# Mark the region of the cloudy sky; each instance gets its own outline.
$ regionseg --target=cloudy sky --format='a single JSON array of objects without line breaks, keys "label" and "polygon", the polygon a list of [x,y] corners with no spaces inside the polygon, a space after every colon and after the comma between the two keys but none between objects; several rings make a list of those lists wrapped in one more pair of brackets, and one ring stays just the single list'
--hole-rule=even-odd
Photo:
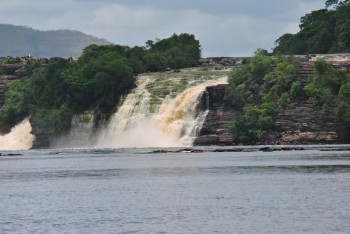
[{"label": "cloudy sky", "polygon": [[204,56],[247,56],[252,55],[256,48],[263,48],[269,50],[274,46],[274,42],[277,38],[285,33],[294,33],[298,31],[299,19],[307,13],[323,8],[325,0],[0,0],[0,23],[28,26],[39,30],[60,29],[69,29],[78,30],[91,35],[106,39],[114,43],[131,46],[138,45],[143,46],[148,39],[163,38],[170,37],[174,33],[180,33],[184,32],[194,34],[201,44]]}]

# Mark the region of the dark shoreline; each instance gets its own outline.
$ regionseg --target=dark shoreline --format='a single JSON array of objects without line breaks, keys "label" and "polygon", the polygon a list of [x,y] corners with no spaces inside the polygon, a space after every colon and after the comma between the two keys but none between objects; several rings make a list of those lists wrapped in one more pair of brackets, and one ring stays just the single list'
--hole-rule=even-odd
[{"label": "dark shoreline", "polygon": [[217,147],[213,146],[209,147],[193,147],[179,148],[173,149],[175,148],[167,149],[163,148],[161,149],[148,152],[146,153],[152,153],[156,154],[165,153],[196,153],[215,152],[219,153],[224,152],[256,152],[258,151],[263,152],[286,151],[302,151],[307,150],[328,151],[332,152],[337,151],[350,151],[350,145],[292,145],[282,145],[284,146],[278,145],[262,145],[260,146],[244,146],[222,147]]},{"label": "dark shoreline", "polygon": [[264,145],[230,146],[204,146],[182,147],[172,147],[150,148],[78,148],[56,149],[48,149],[10,150],[6,150],[0,151],[0,157],[9,157],[24,156],[28,153],[32,155],[50,155],[54,156],[75,153],[91,154],[95,155],[104,154],[121,154],[125,153],[138,154],[185,154],[208,153],[246,152],[267,152],[290,151],[301,151],[312,150],[324,152],[339,152],[350,151],[350,145],[342,145]]}]

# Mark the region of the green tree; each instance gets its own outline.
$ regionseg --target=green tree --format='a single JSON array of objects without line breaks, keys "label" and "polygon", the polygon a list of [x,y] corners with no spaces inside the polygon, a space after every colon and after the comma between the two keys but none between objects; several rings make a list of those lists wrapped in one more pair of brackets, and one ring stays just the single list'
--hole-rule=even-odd
[{"label": "green tree", "polygon": [[331,7],[332,6],[335,8],[347,6],[350,2],[350,0],[327,0],[325,4],[327,8]]},{"label": "green tree", "polygon": [[[236,140],[252,143],[265,140],[265,138],[270,131],[273,130],[275,120],[279,112],[283,110],[290,101],[291,89],[299,62],[296,58],[283,56],[271,57],[267,56],[265,50],[257,50],[254,57],[251,58],[246,65],[230,73],[229,78],[229,84],[227,92],[229,97],[235,106],[241,110],[241,113],[236,116],[228,127],[230,132],[234,136]],[[294,96],[297,88],[295,83]]]},{"label": "green tree", "polygon": [[[277,39],[275,43],[274,53],[293,54],[333,53],[343,53],[350,52],[350,28],[349,24],[350,20],[350,7],[349,0],[344,1],[334,0],[325,1],[327,8],[313,11],[300,18],[300,31],[295,34],[286,34]],[[329,9],[332,5],[333,9]]]}]

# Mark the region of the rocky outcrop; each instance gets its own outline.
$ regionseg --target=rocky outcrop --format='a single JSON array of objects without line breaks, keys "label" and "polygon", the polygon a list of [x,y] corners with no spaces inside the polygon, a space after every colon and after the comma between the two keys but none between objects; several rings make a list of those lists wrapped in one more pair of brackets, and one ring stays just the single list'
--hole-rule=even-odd
[{"label": "rocky outcrop", "polygon": [[43,129],[35,123],[32,121],[30,121],[32,128],[31,134],[35,135],[35,139],[32,146],[33,149],[40,149],[49,148],[51,144],[51,136]]},{"label": "rocky outcrop", "polygon": [[233,105],[227,97],[226,93],[226,89],[227,85],[222,84],[220,85],[207,87],[207,92],[209,96],[209,112],[203,125],[199,135],[194,141],[194,145],[232,145],[234,140],[227,130],[227,125],[231,122],[234,117],[238,113]]},{"label": "rocky outcrop", "polygon": [[[298,100],[291,103],[286,107],[284,111],[279,114],[275,123],[275,130],[269,134],[266,141],[257,143],[260,144],[316,144],[324,143],[328,144],[345,143],[350,143],[350,130],[345,128],[337,119],[335,108],[329,110],[324,120],[320,120],[319,112],[319,108],[309,101],[307,97],[299,97]],[[239,110],[237,110],[227,97],[226,90],[227,85],[208,86],[207,90],[210,104],[209,108],[210,110],[198,137],[193,144],[198,145],[235,145],[244,144],[244,142],[240,142],[234,139],[227,130],[227,126],[235,115],[239,114]],[[302,59],[298,71],[296,78],[303,86],[311,82],[314,69],[314,61],[307,59]],[[350,61],[328,61],[333,66],[345,70],[350,74]]]}]

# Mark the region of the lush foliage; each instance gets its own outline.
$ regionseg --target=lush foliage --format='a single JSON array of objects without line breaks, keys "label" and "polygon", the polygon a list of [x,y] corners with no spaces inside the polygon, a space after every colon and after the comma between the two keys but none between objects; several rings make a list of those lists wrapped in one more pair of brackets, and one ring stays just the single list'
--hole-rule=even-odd
[{"label": "lush foliage", "polygon": [[228,93],[234,105],[242,110],[242,114],[238,115],[229,126],[229,130],[236,139],[242,141],[251,142],[262,141],[270,130],[273,129],[274,123],[278,113],[287,105],[290,99],[298,95],[301,89],[300,84],[294,81],[294,77],[298,66],[298,61],[293,57],[288,57],[278,56],[274,58],[267,56],[259,49],[253,58],[251,58],[247,64],[241,68],[232,72],[229,77],[229,84]]},{"label": "lush foliage", "polygon": [[[27,77],[13,82],[6,94],[6,102],[0,109],[0,129],[7,131],[25,116],[30,115],[33,122],[50,134],[57,134],[62,133],[70,128],[71,119],[73,114],[82,112],[86,110],[107,114],[113,113],[121,95],[126,92],[134,86],[134,75],[142,72],[163,70],[167,67],[179,68],[196,65],[200,55],[200,45],[193,35],[183,34],[174,35],[170,38],[150,43],[150,48],[140,47],[129,48],[125,46],[115,45],[109,45],[103,46],[91,45],[85,48],[81,57],[76,61],[59,58],[52,58],[47,66],[42,66],[37,61],[29,59],[25,66]],[[10,63],[12,61],[4,61]]]},{"label": "lush foliage", "polygon": [[154,63],[149,65],[149,70],[156,68],[156,70],[160,70],[166,67],[175,68],[187,67],[196,66],[198,62],[201,55],[201,50],[200,46],[199,41],[195,39],[193,35],[185,34],[178,35],[174,34],[173,36],[167,39],[152,41],[147,41],[146,45],[149,49],[149,50],[146,56]]},{"label": "lush foliage", "polygon": [[275,42],[276,46],[274,49],[275,54],[277,52],[285,54],[302,54],[327,53],[350,52],[350,1],[348,0],[341,1],[337,0],[328,0],[326,3],[326,8],[311,12],[302,17],[300,21],[300,31],[296,34],[286,34],[282,36]]},{"label": "lush foliage", "polygon": [[315,67],[316,71],[313,80],[310,84],[306,85],[304,89],[306,93],[311,99],[312,101],[320,107],[320,114],[319,119],[322,123],[329,110],[336,104],[338,117],[342,122],[348,126],[350,126],[350,106],[349,102],[350,92],[350,79],[346,72],[346,71],[333,68],[333,67],[323,60],[319,60],[315,62]]}]

